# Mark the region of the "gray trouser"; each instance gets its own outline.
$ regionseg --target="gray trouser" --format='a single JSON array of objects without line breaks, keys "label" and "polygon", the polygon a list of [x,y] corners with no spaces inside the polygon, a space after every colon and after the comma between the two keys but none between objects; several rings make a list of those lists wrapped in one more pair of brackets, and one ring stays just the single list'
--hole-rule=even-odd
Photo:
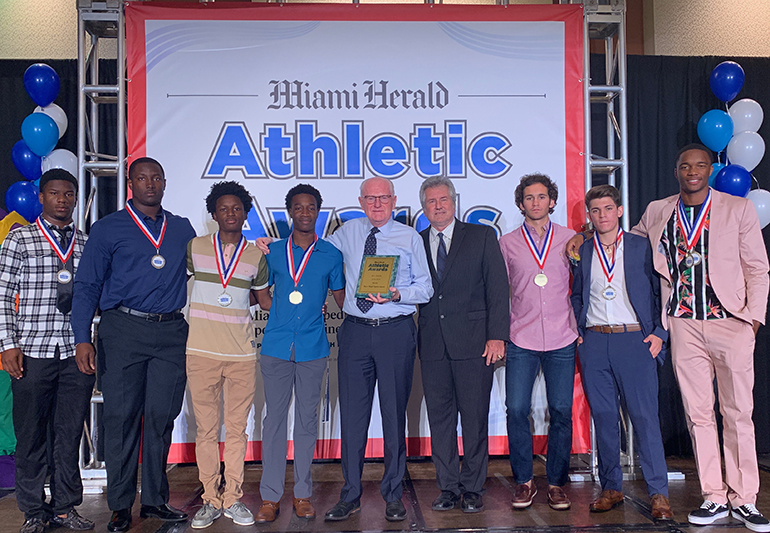
[{"label": "gray trouser", "polygon": [[261,499],[276,502],[282,498],[284,488],[287,448],[287,416],[293,392],[295,396],[295,406],[293,432],[294,456],[294,498],[310,498],[312,494],[311,468],[317,436],[318,418],[317,409],[320,398],[320,390],[327,363],[327,358],[302,362],[290,361],[262,355],[260,363],[265,393],[266,415],[263,421],[262,438],[262,458],[263,470],[260,486]]}]

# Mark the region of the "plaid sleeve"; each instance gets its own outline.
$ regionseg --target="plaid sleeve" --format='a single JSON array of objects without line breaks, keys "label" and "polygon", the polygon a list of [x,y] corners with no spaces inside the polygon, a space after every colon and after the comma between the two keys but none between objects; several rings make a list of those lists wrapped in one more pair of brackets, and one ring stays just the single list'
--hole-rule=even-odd
[{"label": "plaid sleeve", "polygon": [[18,232],[12,231],[8,235],[0,248],[0,352],[18,347],[18,334],[16,324],[16,296],[19,290],[19,275],[23,261],[22,249],[19,245]]}]

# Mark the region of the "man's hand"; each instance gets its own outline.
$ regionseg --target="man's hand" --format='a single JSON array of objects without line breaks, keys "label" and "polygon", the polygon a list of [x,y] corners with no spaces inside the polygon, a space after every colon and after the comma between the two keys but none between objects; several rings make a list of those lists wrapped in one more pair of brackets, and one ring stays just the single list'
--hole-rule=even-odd
[{"label": "man's hand", "polygon": [[274,239],[271,237],[261,237],[256,239],[256,245],[261,252],[266,255],[270,253],[268,245],[272,243]]},{"label": "man's hand", "polygon": [[486,340],[485,350],[481,356],[486,358],[486,365],[489,366],[497,361],[502,361],[505,357],[505,342],[501,340]]},{"label": "man's hand", "polygon": [[650,334],[642,341],[646,343],[650,343],[649,349],[651,354],[653,358],[656,358],[661,351],[663,342],[660,338],[653,334]]},{"label": "man's hand", "polygon": [[19,379],[23,378],[23,354],[20,348],[12,348],[2,352],[2,362],[3,368],[12,378]]},{"label": "man's hand", "polygon": [[577,233],[566,243],[565,253],[568,258],[572,258],[579,261],[579,249],[585,240],[585,236],[581,233]]},{"label": "man's hand", "polygon": [[761,323],[755,320],[753,320],[752,323],[753,330],[755,337],[757,333],[759,328],[761,325]]},{"label": "man's hand", "polygon": [[370,293],[366,299],[375,303],[380,304],[386,303],[395,300],[400,300],[401,296],[399,291],[394,287],[390,287],[389,289],[392,295],[390,298],[384,298],[379,292],[375,295]]},{"label": "man's hand", "polygon": [[75,357],[78,368],[82,373],[89,375],[93,375],[96,369],[95,364],[95,353],[94,346],[90,343],[78,343],[76,346],[76,352]]},{"label": "man's hand", "polygon": [[583,343],[583,339],[582,336],[579,336],[577,339],[577,345],[581,345]]}]

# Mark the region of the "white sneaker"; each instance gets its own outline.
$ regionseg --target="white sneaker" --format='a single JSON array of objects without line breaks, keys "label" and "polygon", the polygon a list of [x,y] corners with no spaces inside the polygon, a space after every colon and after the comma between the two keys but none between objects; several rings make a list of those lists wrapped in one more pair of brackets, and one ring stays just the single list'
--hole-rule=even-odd
[{"label": "white sneaker", "polygon": [[699,508],[689,513],[688,518],[689,522],[696,525],[708,525],[713,523],[717,520],[725,518],[729,516],[729,510],[726,504],[718,504],[709,500],[705,500]]},{"label": "white sneaker", "polygon": [[214,521],[220,517],[222,513],[221,509],[216,508],[212,504],[207,502],[203,506],[202,508],[197,511],[191,523],[191,527],[195,529],[202,529],[210,526]]},{"label": "white sneaker", "polygon": [[755,532],[765,533],[770,532],[770,521],[759,512],[753,504],[746,504],[732,509],[732,517],[743,522],[748,529]]},{"label": "white sneaker", "polygon": [[251,525],[255,523],[254,517],[251,511],[241,502],[236,502],[229,507],[224,509],[224,513],[226,517],[231,518],[236,525],[247,526]]}]

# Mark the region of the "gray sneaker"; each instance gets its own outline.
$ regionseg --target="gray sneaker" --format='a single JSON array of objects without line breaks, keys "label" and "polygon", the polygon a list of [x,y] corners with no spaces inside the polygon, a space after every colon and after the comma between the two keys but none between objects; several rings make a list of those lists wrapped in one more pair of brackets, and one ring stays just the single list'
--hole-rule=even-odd
[{"label": "gray sneaker", "polygon": [[251,525],[255,523],[254,517],[251,511],[242,503],[238,501],[233,504],[229,507],[224,509],[224,513],[226,517],[231,518],[236,525],[247,526]]},{"label": "gray sneaker", "polygon": [[208,527],[217,519],[221,516],[222,510],[215,507],[210,503],[206,502],[202,508],[197,511],[190,526],[195,529],[202,529]]}]

